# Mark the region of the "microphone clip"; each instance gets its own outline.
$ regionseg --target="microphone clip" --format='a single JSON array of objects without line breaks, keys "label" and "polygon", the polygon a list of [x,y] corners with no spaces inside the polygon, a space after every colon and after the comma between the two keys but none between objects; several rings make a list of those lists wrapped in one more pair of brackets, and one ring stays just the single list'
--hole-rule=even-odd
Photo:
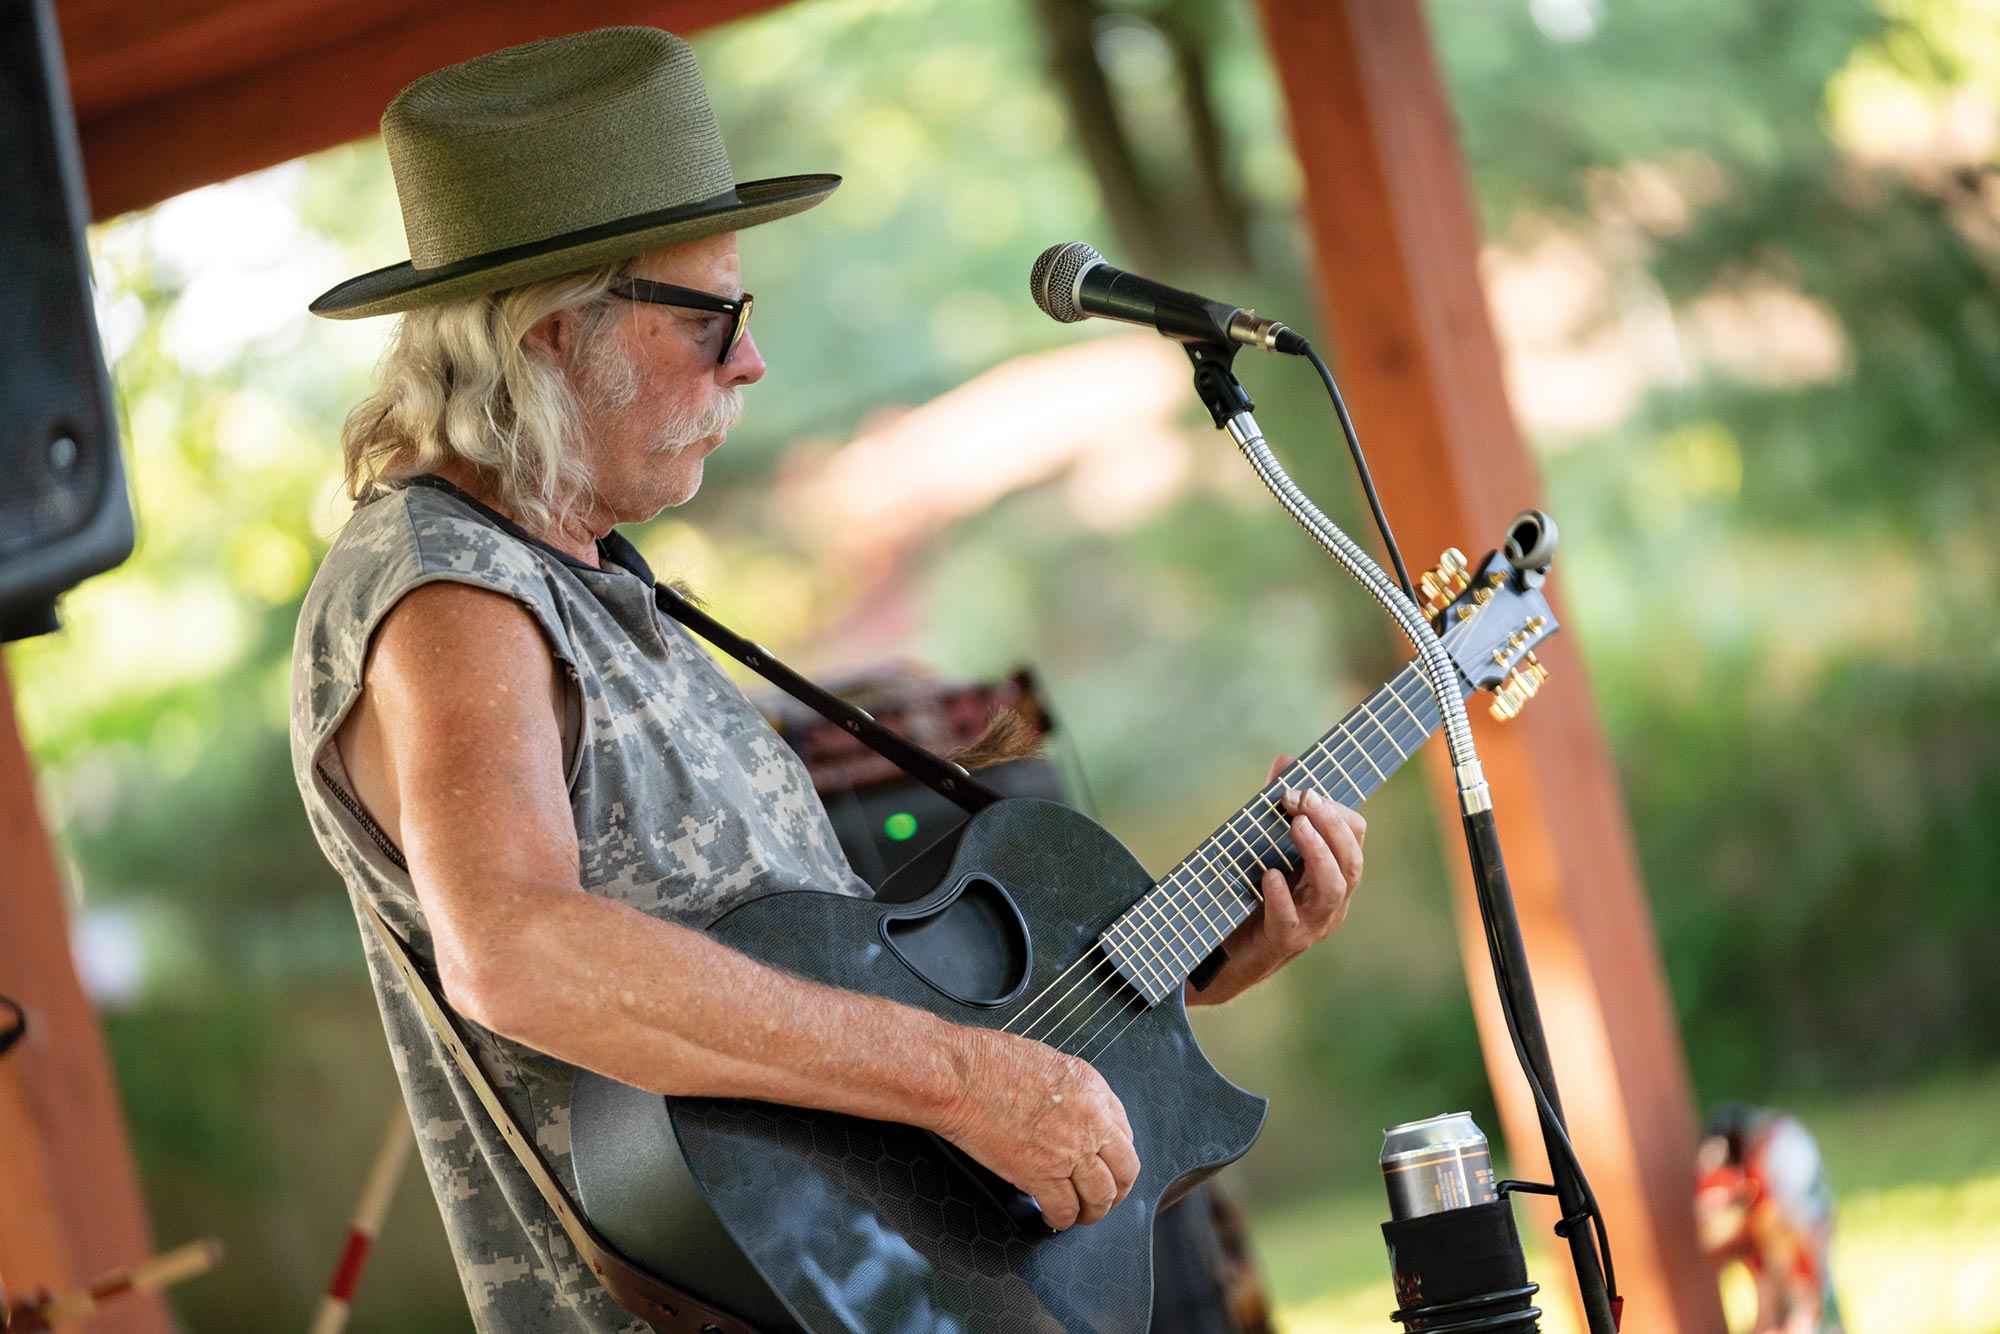
[{"label": "microphone clip", "polygon": [[1233,342],[1219,343],[1184,341],[1180,344],[1194,367],[1193,383],[1197,395],[1219,429],[1225,429],[1230,421],[1254,411],[1254,402],[1233,372],[1233,360],[1244,344]]}]

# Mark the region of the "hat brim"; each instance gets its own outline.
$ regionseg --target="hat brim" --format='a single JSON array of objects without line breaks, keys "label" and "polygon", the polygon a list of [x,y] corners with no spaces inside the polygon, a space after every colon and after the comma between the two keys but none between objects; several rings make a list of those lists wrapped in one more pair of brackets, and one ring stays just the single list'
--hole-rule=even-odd
[{"label": "hat brim", "polygon": [[407,261],[352,278],[328,290],[309,305],[310,313],[328,318],[351,319],[397,313],[438,302],[478,295],[622,260],[657,249],[760,224],[804,211],[823,201],[841,183],[838,175],[818,174],[771,178],[737,185],[733,201],[710,201],[635,216],[474,257],[435,269],[419,270]]}]

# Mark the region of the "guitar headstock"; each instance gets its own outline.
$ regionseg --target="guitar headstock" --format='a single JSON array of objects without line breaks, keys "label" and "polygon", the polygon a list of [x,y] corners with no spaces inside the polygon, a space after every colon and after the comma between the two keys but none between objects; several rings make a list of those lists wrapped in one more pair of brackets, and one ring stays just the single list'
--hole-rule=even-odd
[{"label": "guitar headstock", "polygon": [[1504,549],[1490,552],[1474,566],[1455,548],[1444,552],[1437,567],[1423,574],[1417,584],[1423,607],[1470,690],[1488,689],[1497,696],[1489,708],[1494,717],[1505,722],[1518,715],[1550,673],[1535,657],[1533,649],[1559,628],[1541,589],[1554,543],[1554,525],[1532,510],[1515,521]]}]

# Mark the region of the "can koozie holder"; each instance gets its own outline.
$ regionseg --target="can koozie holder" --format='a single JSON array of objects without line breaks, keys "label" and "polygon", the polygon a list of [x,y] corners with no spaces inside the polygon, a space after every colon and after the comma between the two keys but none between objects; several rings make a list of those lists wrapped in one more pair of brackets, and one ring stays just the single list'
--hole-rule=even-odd
[{"label": "can koozie holder", "polygon": [[1504,1199],[1382,1224],[1382,1231],[1389,1251],[1399,1309],[1391,1316],[1413,1334],[1478,1334],[1485,1331],[1537,1331],[1540,1310],[1530,1302],[1540,1286],[1528,1281],[1526,1264],[1510,1201]]}]

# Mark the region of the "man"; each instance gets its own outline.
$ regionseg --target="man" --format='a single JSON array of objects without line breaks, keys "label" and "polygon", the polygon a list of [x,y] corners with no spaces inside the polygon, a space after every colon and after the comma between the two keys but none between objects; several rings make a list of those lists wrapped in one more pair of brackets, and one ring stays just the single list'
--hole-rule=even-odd
[{"label": "man", "polygon": [[[342,442],[357,511],[335,540],[303,608],[295,654],[292,732],[295,773],[320,844],[349,887],[433,967],[502,1096],[569,1189],[569,1077],[580,1066],[657,1093],[755,1098],[908,1123],[933,1130],[1036,1198],[1053,1226],[1094,1223],[1125,1196],[1140,1169],[1120,1102],[1090,1065],[1038,1043],[791,978],[709,940],[699,929],[742,900],[790,888],[863,895],[800,765],[702,649],[655,610],[645,562],[613,529],[688,500],[765,365],[748,330],[734,231],[816,205],[838,180],[814,175],[735,184],[688,48],[668,33],[628,27],[503,50],[417,80],[383,117],[413,259],[337,286],[312,307],[331,318],[402,313],[374,395],[350,414]],[[480,1329],[620,1329],[631,1325],[583,1266],[366,929],[370,970],[427,1167]],[[1361,867],[1362,820],[1323,798],[1297,796],[1297,885],[1274,871],[1203,1002],[1238,992],[1337,926]]]}]

